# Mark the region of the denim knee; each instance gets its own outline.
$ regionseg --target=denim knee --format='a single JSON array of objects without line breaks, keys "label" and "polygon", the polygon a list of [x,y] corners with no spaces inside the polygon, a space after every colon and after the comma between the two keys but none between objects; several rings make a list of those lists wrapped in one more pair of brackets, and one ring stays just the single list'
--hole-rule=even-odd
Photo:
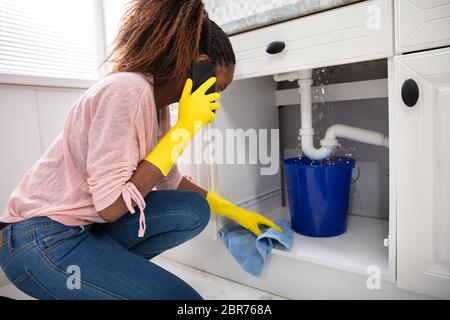
[{"label": "denim knee", "polygon": [[209,204],[203,196],[197,192],[191,191],[185,191],[182,196],[184,201],[183,202],[186,210],[196,217],[199,231],[201,231],[208,225],[210,218],[211,214]]}]

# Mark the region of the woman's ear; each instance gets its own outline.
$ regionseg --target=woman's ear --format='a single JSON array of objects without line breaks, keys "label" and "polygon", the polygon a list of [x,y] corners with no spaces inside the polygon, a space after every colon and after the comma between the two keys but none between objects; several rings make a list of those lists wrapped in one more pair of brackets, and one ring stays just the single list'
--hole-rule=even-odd
[{"label": "woman's ear", "polygon": [[197,58],[197,60],[195,61],[200,62],[209,62],[210,60],[209,56],[205,54],[200,54]]}]

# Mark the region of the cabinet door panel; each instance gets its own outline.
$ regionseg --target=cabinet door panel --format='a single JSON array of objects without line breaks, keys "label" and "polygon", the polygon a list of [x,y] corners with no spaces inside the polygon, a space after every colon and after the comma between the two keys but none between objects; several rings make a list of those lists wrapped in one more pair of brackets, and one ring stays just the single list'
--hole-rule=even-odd
[{"label": "cabinet door panel", "polygon": [[[216,185],[217,190],[226,198],[236,203],[241,203],[258,198],[275,191],[279,191],[281,187],[279,170],[280,164],[273,163],[267,164],[262,164],[261,151],[261,144],[267,146],[264,155],[268,155],[272,161],[279,161],[279,148],[275,148],[277,153],[270,154],[272,142],[278,145],[279,141],[278,137],[273,135],[272,128],[278,133],[278,110],[275,99],[276,84],[271,77],[262,77],[260,78],[243,80],[233,82],[222,98],[222,108],[217,114],[217,118],[214,125],[224,138],[223,144],[226,149],[220,163],[215,165]],[[265,174],[264,172],[271,165],[275,172]]]},{"label": "cabinet door panel", "polygon": [[450,44],[450,0],[396,0],[396,52],[398,53],[415,51],[424,49],[435,48],[445,46]]},{"label": "cabinet door panel", "polygon": [[[395,107],[399,108],[398,137],[398,217],[397,221],[398,231],[398,284],[403,287],[412,289],[443,298],[450,298],[450,138],[450,49],[444,49],[399,57],[395,59],[396,75],[396,102]],[[415,80],[419,89],[419,99],[416,105],[412,107],[406,106],[400,93],[404,84],[407,79]],[[410,89],[403,92],[407,96],[413,93]]]}]

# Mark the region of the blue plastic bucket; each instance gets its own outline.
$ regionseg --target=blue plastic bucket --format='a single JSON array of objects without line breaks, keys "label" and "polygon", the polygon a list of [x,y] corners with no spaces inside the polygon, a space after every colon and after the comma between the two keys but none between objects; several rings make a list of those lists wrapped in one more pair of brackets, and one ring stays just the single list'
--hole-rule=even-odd
[{"label": "blue plastic bucket", "polygon": [[339,235],[345,233],[347,229],[347,220],[351,185],[352,181],[352,171],[355,166],[355,159],[344,157],[332,157],[328,159],[320,161],[313,161],[305,157],[287,159],[283,161],[285,173],[291,216],[291,223],[293,230],[300,234],[313,237],[330,237]]}]

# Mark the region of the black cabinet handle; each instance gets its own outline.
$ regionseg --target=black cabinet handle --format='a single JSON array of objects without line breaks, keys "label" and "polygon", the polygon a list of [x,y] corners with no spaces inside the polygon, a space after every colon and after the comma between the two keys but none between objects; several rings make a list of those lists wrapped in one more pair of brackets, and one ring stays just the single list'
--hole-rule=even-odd
[{"label": "black cabinet handle", "polygon": [[401,90],[402,99],[405,105],[409,107],[413,107],[417,104],[419,97],[419,89],[417,83],[413,79],[409,79],[404,82],[404,83]]},{"label": "black cabinet handle", "polygon": [[285,49],[285,43],[281,41],[274,41],[276,42],[272,42],[267,46],[266,51],[269,54],[277,54],[281,52]]}]

